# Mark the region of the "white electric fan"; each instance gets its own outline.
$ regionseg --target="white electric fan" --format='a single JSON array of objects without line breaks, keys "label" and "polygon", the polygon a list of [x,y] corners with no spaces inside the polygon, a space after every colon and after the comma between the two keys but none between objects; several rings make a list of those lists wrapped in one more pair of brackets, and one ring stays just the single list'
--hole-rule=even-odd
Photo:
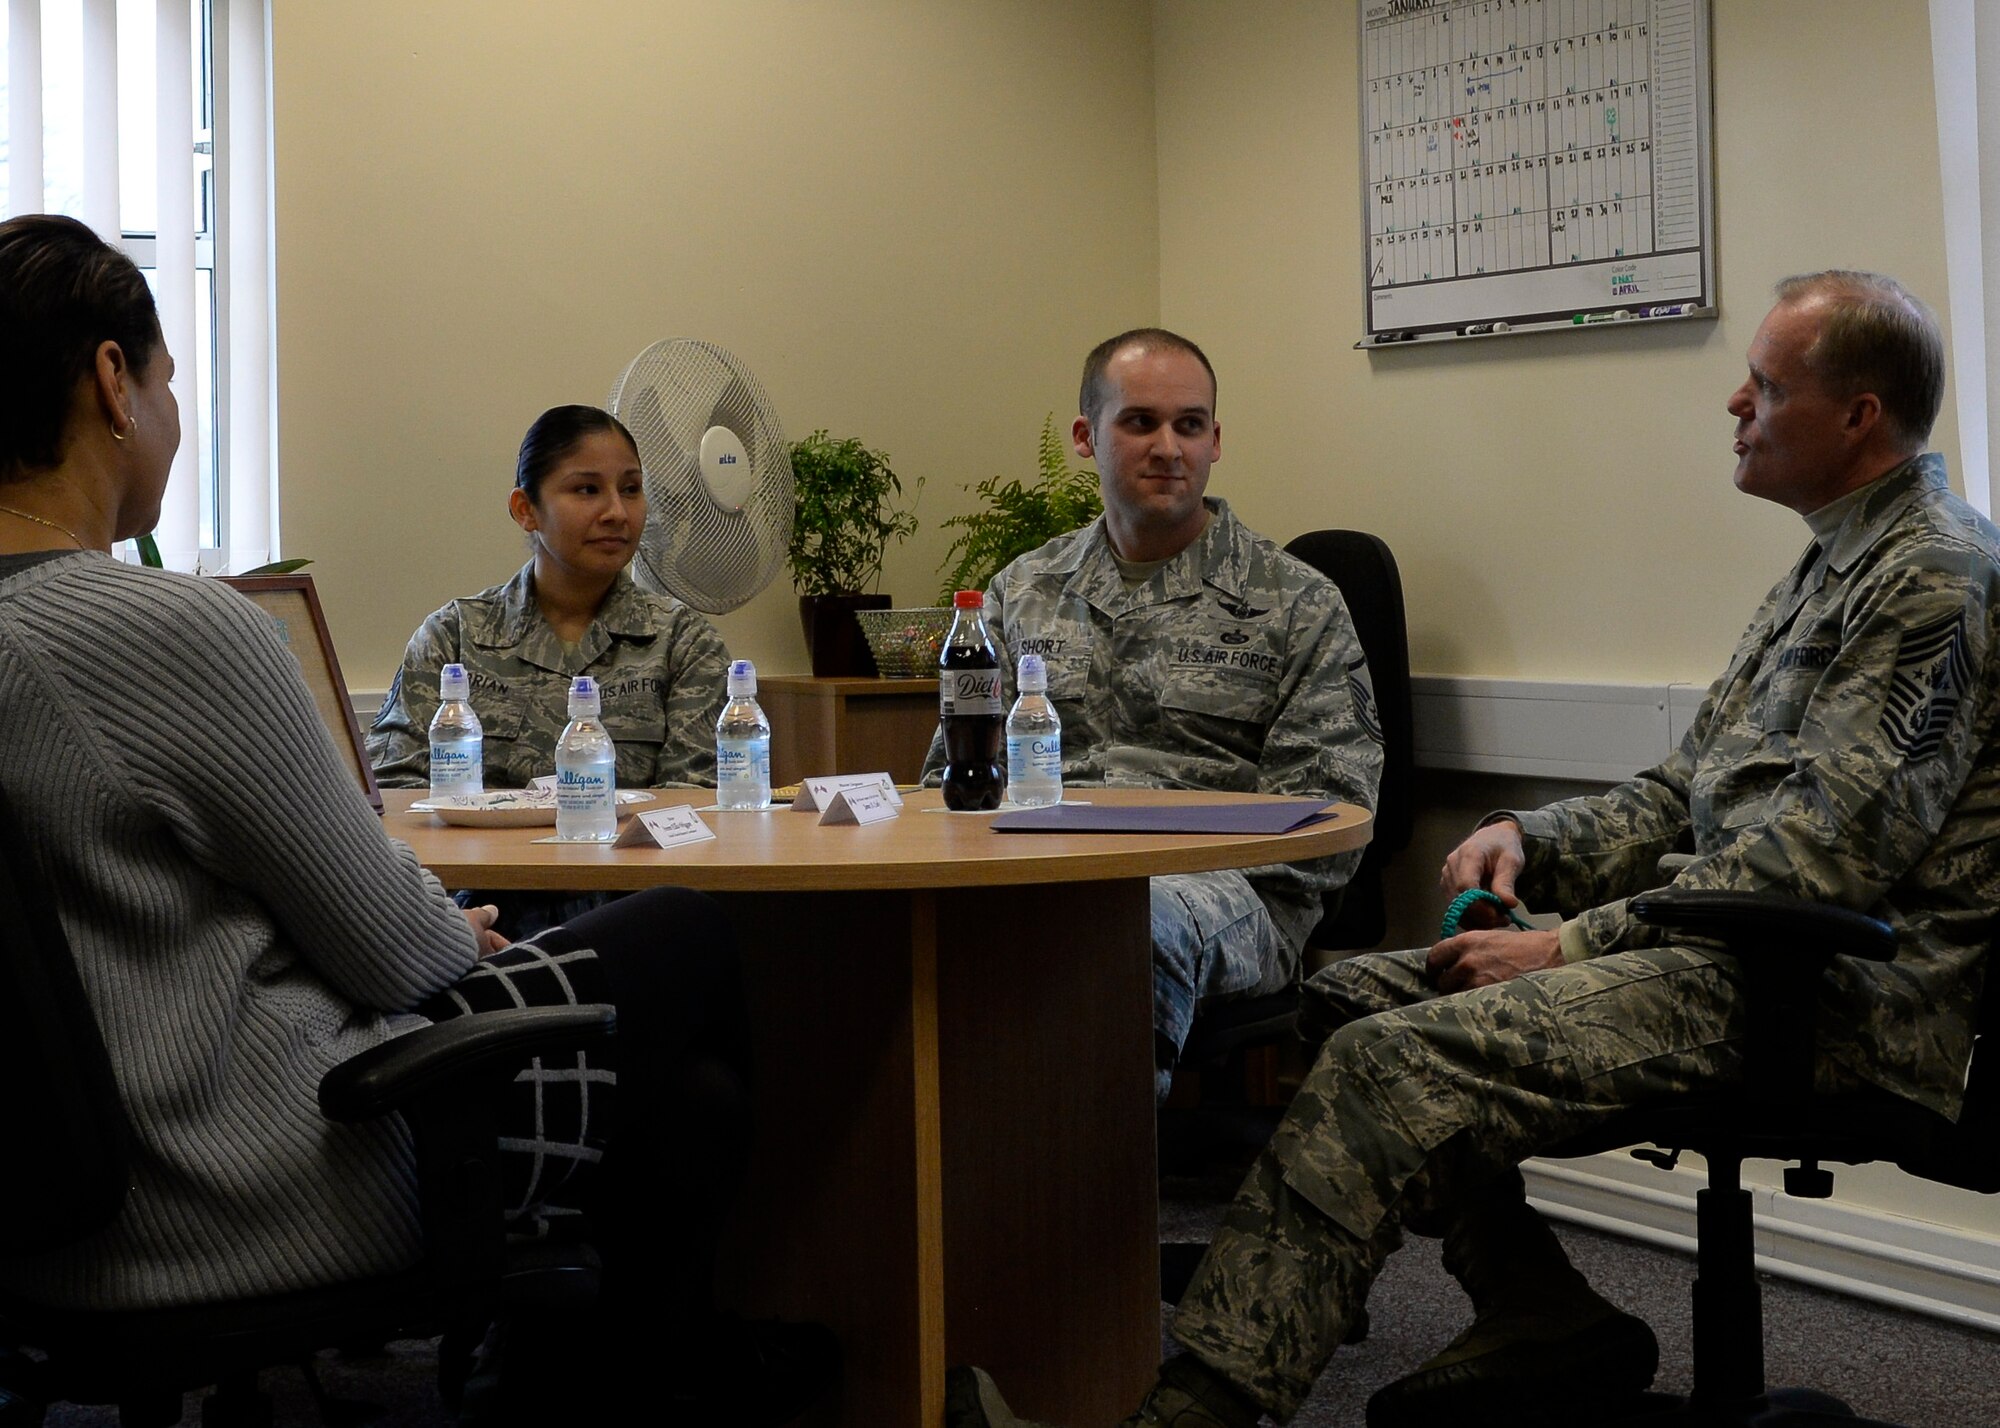
[{"label": "white electric fan", "polygon": [[655,342],[630,362],[612,388],[606,405],[634,435],[650,510],[632,571],[641,585],[673,595],[703,612],[719,615],[740,606],[768,585],[785,557],[793,525],[794,487],[788,444],[763,388],[740,360],[713,344],[681,338]]}]

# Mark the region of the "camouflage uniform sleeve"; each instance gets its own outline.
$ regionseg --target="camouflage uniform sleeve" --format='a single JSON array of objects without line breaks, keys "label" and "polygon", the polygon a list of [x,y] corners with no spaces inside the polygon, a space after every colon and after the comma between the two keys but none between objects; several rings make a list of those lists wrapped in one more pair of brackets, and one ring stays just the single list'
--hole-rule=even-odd
[{"label": "camouflage uniform sleeve", "polygon": [[403,788],[427,788],[430,774],[428,728],[438,709],[438,681],[442,666],[460,659],[460,630],[455,603],[429,616],[410,639],[400,667],[366,737],[366,746],[379,786]]},{"label": "camouflage uniform sleeve", "polygon": [[[1990,619],[2000,574],[1980,551],[1955,545],[1933,546],[1866,576],[1846,602],[1845,638],[1805,704],[1793,740],[1794,770],[1751,808],[1728,816],[1717,846],[1696,857],[1674,880],[1680,887],[1769,889],[1855,909],[1869,909],[1925,856],[1982,751],[1985,711],[1995,695],[1996,672]],[[1621,900],[1584,912],[1574,938],[1591,955],[1663,943],[1664,932],[1635,922]]]},{"label": "camouflage uniform sleeve", "polygon": [[[1298,631],[1282,682],[1277,714],[1267,730],[1259,763],[1258,792],[1276,795],[1335,799],[1374,810],[1385,756],[1364,656],[1343,599],[1329,582],[1300,594]],[[1344,885],[1363,855],[1359,849],[1331,857],[1252,869],[1247,875],[1260,892],[1315,901],[1321,893]]]},{"label": "camouflage uniform sleeve", "polygon": [[668,692],[665,705],[665,740],[660,750],[656,771],[656,784],[665,787],[715,787],[715,729],[725,703],[729,652],[711,623],[697,611],[683,608],[668,635]]},{"label": "camouflage uniform sleeve", "polygon": [[1534,907],[1571,913],[1627,897],[1659,885],[1658,862],[1665,853],[1684,850],[1690,827],[1688,790],[1695,757],[1712,717],[1716,691],[1713,687],[1682,742],[1668,759],[1602,794],[1561,801],[1531,812],[1507,812],[1522,828],[1527,861],[1520,887]]}]

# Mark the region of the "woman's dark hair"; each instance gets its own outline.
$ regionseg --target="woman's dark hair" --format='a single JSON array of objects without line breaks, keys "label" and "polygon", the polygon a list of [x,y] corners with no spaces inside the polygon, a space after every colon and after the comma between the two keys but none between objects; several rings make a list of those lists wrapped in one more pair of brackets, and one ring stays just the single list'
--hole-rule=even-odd
[{"label": "woman's dark hair", "polygon": [[628,429],[614,416],[598,408],[582,405],[565,405],[549,409],[536,419],[522,440],[517,461],[516,487],[526,493],[531,502],[538,502],[540,486],[549,472],[587,436],[606,431],[617,431],[637,455],[637,446]]},{"label": "woman's dark hair", "polygon": [[0,484],[60,463],[66,426],[76,385],[93,369],[98,347],[107,340],[119,343],[133,376],[141,378],[162,341],[155,303],[146,282],[130,260],[81,223],[66,217],[35,213],[0,222],[0,374]]}]

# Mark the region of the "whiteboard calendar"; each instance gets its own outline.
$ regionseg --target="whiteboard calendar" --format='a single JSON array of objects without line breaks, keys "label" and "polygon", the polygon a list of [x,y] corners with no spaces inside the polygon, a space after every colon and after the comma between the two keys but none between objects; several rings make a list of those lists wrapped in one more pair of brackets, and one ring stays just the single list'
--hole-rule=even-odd
[{"label": "whiteboard calendar", "polygon": [[1361,115],[1367,327],[1364,345],[1535,328],[1714,314],[1708,0],[1364,0],[1360,7]]}]

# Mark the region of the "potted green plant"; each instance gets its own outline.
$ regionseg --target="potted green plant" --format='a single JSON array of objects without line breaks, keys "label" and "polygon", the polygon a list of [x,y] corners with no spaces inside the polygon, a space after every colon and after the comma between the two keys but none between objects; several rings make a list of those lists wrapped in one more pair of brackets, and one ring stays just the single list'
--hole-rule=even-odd
[{"label": "potted green plant", "polygon": [[[914,512],[899,507],[904,487],[885,452],[870,449],[856,438],[834,439],[823,428],[790,446],[797,510],[788,555],[813,674],[823,676],[873,674],[876,670],[854,614],[855,610],[888,608],[891,597],[869,590],[878,581],[888,543],[907,538],[917,528]],[[923,483],[920,477],[909,492],[913,503]]]},{"label": "potted green plant", "polygon": [[1096,473],[1069,465],[1066,444],[1051,412],[1045,419],[1038,445],[1037,474],[1032,484],[992,477],[971,488],[986,503],[984,509],[946,519],[943,526],[959,530],[940,565],[951,567],[938,601],[947,605],[956,589],[983,589],[1011,560],[1093,520],[1103,510]]}]

